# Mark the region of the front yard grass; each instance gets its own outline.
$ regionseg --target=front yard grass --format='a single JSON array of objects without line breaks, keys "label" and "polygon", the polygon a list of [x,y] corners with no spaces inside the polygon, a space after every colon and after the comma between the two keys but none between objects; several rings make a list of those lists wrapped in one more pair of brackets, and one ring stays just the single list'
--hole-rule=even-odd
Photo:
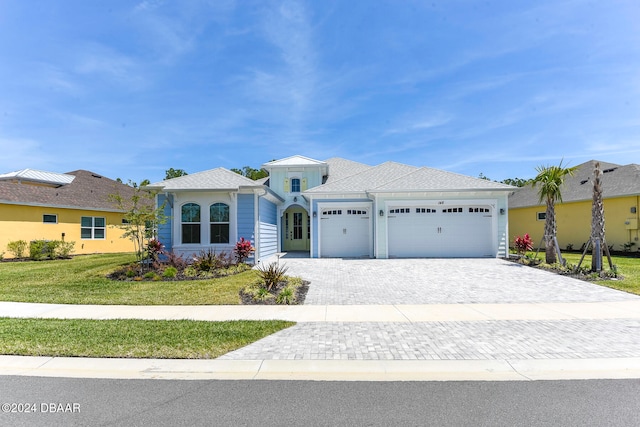
[{"label": "front yard grass", "polygon": [[212,279],[180,281],[114,281],[107,278],[107,274],[122,266],[135,262],[134,254],[101,254],[77,256],[67,260],[12,262],[0,262],[0,301],[70,304],[127,305],[235,305],[240,303],[239,290],[257,278],[256,271],[250,270],[234,275]]},{"label": "front yard grass", "polygon": [[[619,290],[635,294],[640,295],[640,258],[632,256],[623,256],[617,255],[612,257],[612,262],[617,268],[618,273],[623,276],[623,280],[594,280],[593,283]],[[568,264],[576,266],[580,260],[582,253],[567,253],[563,252],[562,255]],[[585,257],[581,265],[583,267],[591,265],[591,253],[589,252]],[[610,269],[606,255],[603,259],[603,268],[606,272]],[[538,255],[538,259],[544,262],[545,255],[542,250]],[[532,258],[535,256],[535,252],[528,252],[527,255]]]},{"label": "front yard grass", "polygon": [[74,357],[146,358],[199,359],[212,359],[239,348],[295,324],[287,321],[237,321],[215,322],[184,320],[101,320],[31,319],[0,318],[0,354],[8,355]]}]

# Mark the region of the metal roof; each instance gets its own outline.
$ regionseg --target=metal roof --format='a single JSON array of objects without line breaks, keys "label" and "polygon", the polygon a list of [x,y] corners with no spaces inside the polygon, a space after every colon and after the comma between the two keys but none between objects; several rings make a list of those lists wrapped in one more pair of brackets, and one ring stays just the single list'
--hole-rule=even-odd
[{"label": "metal roof", "polygon": [[67,174],[44,171],[32,169],[22,169],[22,170],[1,174],[0,175],[0,180],[4,181],[9,180],[25,181],[30,182],[46,184],[57,186],[65,185],[70,183],[74,180],[75,176]]}]

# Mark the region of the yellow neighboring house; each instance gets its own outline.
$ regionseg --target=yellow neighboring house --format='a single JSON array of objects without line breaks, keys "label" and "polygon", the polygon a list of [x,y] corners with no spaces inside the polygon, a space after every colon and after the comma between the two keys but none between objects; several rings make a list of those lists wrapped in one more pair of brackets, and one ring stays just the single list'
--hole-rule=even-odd
[{"label": "yellow neighboring house", "polygon": [[0,175],[0,253],[5,252],[4,257],[9,258],[13,256],[7,249],[7,244],[12,241],[23,240],[27,242],[34,240],[60,240],[76,242],[72,254],[134,252],[132,240],[121,238],[124,231],[116,226],[123,224],[123,212],[115,208],[114,203],[108,199],[110,194],[119,194],[127,200],[133,193],[133,188],[89,171],[79,170],[62,174],[28,169]]},{"label": "yellow neighboring house", "polygon": [[[637,252],[640,248],[638,225],[640,210],[640,165],[636,164],[622,165],[600,162],[602,172],[602,182],[605,216],[605,228],[607,245],[613,250]],[[589,240],[591,229],[591,215],[593,191],[593,183],[595,159],[578,166],[576,173],[573,177],[567,177],[561,191],[563,202],[555,204],[558,242],[562,251],[570,246],[575,250],[580,250]],[[546,205],[540,204],[537,189],[528,186],[518,190],[509,197],[509,231],[511,247],[516,236],[522,236],[529,233],[537,250],[543,237]]]}]

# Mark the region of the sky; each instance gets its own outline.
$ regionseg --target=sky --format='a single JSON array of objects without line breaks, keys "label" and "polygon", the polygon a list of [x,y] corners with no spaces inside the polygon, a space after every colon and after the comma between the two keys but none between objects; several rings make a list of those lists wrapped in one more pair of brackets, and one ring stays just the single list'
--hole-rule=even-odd
[{"label": "sky", "polygon": [[565,164],[573,166],[592,159],[621,164],[640,162],[640,0],[535,0],[474,1],[450,0],[316,0],[312,1],[190,0],[173,1],[1,0],[0,5],[0,174],[27,168],[63,173],[83,168],[113,179],[161,181],[170,167],[191,173],[216,168],[259,167],[270,160],[300,155],[320,160],[341,157],[371,165],[391,161],[442,169],[477,177],[481,174],[495,180],[534,177],[538,166]]}]

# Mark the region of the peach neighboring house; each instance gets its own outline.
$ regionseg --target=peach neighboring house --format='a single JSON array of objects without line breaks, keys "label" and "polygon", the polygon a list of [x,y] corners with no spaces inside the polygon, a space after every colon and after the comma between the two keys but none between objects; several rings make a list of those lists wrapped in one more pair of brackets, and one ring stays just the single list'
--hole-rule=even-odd
[{"label": "peach neighboring house", "polygon": [[132,195],[134,190],[129,186],[89,171],[81,170],[65,173],[57,173],[27,169],[0,175],[0,253],[4,252],[4,257],[9,259],[13,256],[7,249],[7,244],[12,241],[21,240],[28,242],[39,239],[73,241],[75,245],[73,254],[134,252],[133,243],[128,239],[122,238],[123,230],[117,226],[123,224],[123,211],[117,209],[109,198],[109,194],[119,194],[126,199]]}]

